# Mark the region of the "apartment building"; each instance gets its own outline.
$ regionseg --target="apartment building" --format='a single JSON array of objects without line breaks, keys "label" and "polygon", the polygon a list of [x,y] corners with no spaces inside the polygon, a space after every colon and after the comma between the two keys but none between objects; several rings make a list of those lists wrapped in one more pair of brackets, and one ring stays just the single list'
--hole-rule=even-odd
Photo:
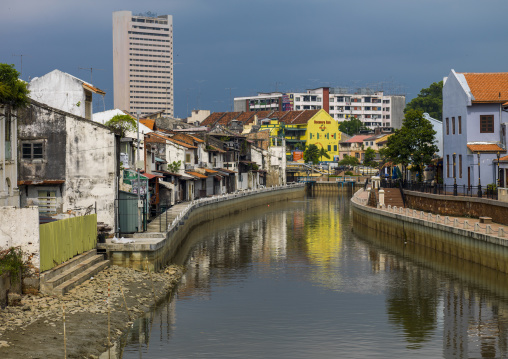
[{"label": "apartment building", "polygon": [[368,127],[372,129],[379,127],[392,127],[396,129],[401,128],[404,115],[403,111],[405,106],[405,95],[386,95],[381,91],[373,91],[369,89],[360,89],[355,93],[350,93],[347,89],[322,87],[315,89],[310,89],[302,93],[284,93],[280,92],[266,93],[260,93],[256,96],[234,98],[235,111],[264,111],[268,110],[281,111],[316,110],[323,109],[329,113],[332,118],[339,122],[355,117],[359,119]]},{"label": "apartment building", "polygon": [[164,110],[164,115],[174,117],[173,70],[173,24],[171,15],[164,15],[158,16],[148,13],[144,15],[132,15],[132,11],[118,11],[113,13],[113,66],[114,88],[114,107],[134,114],[139,110],[142,115]]}]

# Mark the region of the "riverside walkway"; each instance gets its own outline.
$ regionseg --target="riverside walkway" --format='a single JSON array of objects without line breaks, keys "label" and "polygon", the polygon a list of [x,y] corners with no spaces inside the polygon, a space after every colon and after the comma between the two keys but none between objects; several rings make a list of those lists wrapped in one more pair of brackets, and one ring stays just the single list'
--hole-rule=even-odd
[{"label": "riverside walkway", "polygon": [[304,195],[304,183],[295,183],[286,185],[239,191],[233,193],[203,198],[175,205],[157,217],[149,224],[146,232],[133,234],[131,237],[118,240],[107,239],[106,243],[98,244],[97,248],[105,250],[112,264],[139,269],[149,269],[158,270],[164,267],[176,252],[187,234],[194,227],[202,223],[211,221],[215,219],[257,206],[269,203],[297,198]]},{"label": "riverside walkway", "polygon": [[[508,226],[492,222],[493,223],[481,223],[480,219],[465,217],[444,216],[433,214],[429,212],[419,211],[407,208],[399,207],[393,207],[389,205],[388,206],[378,207],[376,209],[382,212],[391,213],[414,219],[422,220],[430,224],[433,223],[439,224],[472,232],[500,238],[504,239],[508,239]],[[370,208],[375,208],[367,205],[369,192],[363,188],[356,192],[352,199],[353,203],[355,203]]]}]

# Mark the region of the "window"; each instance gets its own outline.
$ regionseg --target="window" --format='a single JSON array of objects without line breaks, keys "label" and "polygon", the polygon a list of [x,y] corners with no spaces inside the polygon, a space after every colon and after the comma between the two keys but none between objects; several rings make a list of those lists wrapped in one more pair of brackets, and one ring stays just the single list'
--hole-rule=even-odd
[{"label": "window", "polygon": [[191,158],[190,154],[185,154],[185,163],[189,163],[191,162]]},{"label": "window", "polygon": [[334,106],[330,106],[330,110],[334,110]]},{"label": "window", "polygon": [[461,116],[458,116],[458,133],[460,134],[462,133],[461,128]]},{"label": "window", "polygon": [[43,143],[41,142],[25,142],[23,143],[22,144],[22,159],[25,160],[43,159]]},{"label": "window", "polygon": [[494,133],[494,116],[492,115],[481,115],[480,118],[480,133]]},{"label": "window", "polygon": [[336,153],[337,149],[337,145],[334,145],[334,150]]},{"label": "window", "polygon": [[449,135],[449,118],[446,118],[446,135]]},{"label": "window", "polygon": [[459,154],[459,178],[462,178],[462,156],[463,155]]},{"label": "window", "polygon": [[317,133],[317,139],[319,139],[319,133]]},{"label": "window", "polygon": [[447,177],[450,178],[450,166],[449,155],[446,155],[447,169]]},{"label": "window", "polygon": [[337,97],[337,102],[344,102],[344,97]]},{"label": "window", "polygon": [[300,97],[295,97],[295,101],[300,101]]},{"label": "window", "polygon": [[452,117],[452,133],[454,136],[455,132],[455,117]]},{"label": "window", "polygon": [[331,145],[328,145],[328,150],[330,153],[331,149]]},{"label": "window", "polygon": [[55,191],[38,191],[38,197],[39,213],[42,214],[56,214],[57,200]]}]

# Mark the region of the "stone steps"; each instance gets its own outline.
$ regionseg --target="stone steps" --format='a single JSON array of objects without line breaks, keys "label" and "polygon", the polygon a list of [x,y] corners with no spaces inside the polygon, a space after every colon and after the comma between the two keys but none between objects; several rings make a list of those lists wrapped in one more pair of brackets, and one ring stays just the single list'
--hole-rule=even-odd
[{"label": "stone steps", "polygon": [[65,295],[69,290],[82,283],[109,265],[109,260],[104,260],[103,254],[97,254],[97,250],[94,249],[77,256],[68,261],[57,266],[52,269],[41,274],[40,284],[41,292],[54,295]]},{"label": "stone steps", "polygon": [[402,197],[398,188],[383,188],[385,192],[385,196],[384,200],[385,206],[391,205],[391,208],[395,206],[399,208],[404,207]]}]

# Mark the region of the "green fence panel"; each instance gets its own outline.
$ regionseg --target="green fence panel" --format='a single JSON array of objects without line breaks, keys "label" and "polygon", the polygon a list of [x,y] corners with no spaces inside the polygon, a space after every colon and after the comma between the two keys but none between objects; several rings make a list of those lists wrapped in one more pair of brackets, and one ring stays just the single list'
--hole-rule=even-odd
[{"label": "green fence panel", "polygon": [[88,216],[75,217],[41,225],[40,226],[40,271],[42,272],[50,269],[70,259],[79,254],[83,253],[96,247],[97,239],[97,214],[86,215]]}]

